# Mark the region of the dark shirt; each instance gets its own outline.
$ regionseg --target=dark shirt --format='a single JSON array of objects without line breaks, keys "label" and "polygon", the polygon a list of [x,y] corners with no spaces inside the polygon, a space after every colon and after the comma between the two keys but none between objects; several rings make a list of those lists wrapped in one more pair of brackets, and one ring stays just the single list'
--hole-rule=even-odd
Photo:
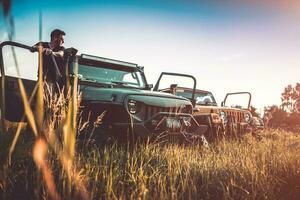
[{"label": "dark shirt", "polygon": [[[56,69],[52,58],[53,55],[46,55],[44,51],[42,56],[43,60],[43,77],[46,77],[46,81],[49,82],[57,82],[59,78],[57,75]],[[58,68],[61,75],[65,76],[65,67],[64,60],[62,57],[58,56],[54,56]],[[62,46],[59,46],[52,49],[51,50],[54,52],[64,51],[66,49]],[[50,49],[50,46],[48,42],[41,42],[42,47],[44,48],[48,48]],[[38,46],[40,44],[38,43],[34,46]]]}]

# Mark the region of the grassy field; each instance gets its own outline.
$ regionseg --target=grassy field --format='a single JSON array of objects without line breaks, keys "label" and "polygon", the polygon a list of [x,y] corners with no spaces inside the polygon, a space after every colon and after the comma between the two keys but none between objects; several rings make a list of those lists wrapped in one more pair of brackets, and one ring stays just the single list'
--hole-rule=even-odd
[{"label": "grassy field", "polygon": [[[87,140],[88,145],[79,144],[75,134],[80,130],[84,130],[86,123],[77,118],[80,101],[80,97],[77,93],[77,83],[75,78],[73,88],[65,99],[63,91],[58,95],[51,96],[52,92],[44,92],[44,86],[42,82],[38,82],[35,114],[29,105],[32,98],[28,99],[21,81],[19,81],[20,90],[23,100],[26,117],[31,127],[31,132],[25,130],[24,124],[9,124],[7,133],[0,133],[0,199],[122,199],[244,199],[298,199],[300,195],[300,134],[292,133],[276,130],[266,130],[255,138],[249,134],[238,140],[229,139],[212,144],[207,148],[200,145],[188,146],[173,144],[146,143],[133,145],[119,145],[115,143],[107,146],[99,146],[91,140]],[[101,124],[101,117],[93,124],[97,126]]]},{"label": "grassy field", "polygon": [[[87,148],[77,148],[71,167],[66,170],[61,158],[53,149],[46,146],[45,155],[41,153],[40,158],[33,157],[34,138],[23,133],[19,139],[9,165],[7,161],[8,150],[13,138],[14,130],[11,129],[6,135],[1,134],[0,139],[1,153],[0,190],[2,199],[93,199],[296,199],[300,197],[300,139],[298,135],[276,130],[267,130],[261,133],[261,138],[256,139],[249,135],[245,135],[241,141],[229,140],[222,141],[217,144],[211,144],[210,149],[199,146],[182,146],[174,144],[162,145],[153,143],[136,145],[132,147],[116,145],[98,148],[96,144],[91,143]],[[42,167],[36,159],[41,159],[44,163]],[[38,152],[42,152],[41,147]]]}]

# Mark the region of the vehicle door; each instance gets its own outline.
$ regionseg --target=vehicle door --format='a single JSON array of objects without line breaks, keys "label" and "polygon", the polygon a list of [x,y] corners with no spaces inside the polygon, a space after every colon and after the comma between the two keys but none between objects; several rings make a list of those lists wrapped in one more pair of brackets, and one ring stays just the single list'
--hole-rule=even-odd
[{"label": "vehicle door", "polygon": [[234,107],[244,109],[250,109],[251,101],[251,99],[252,97],[250,92],[235,92],[233,93],[227,93],[221,105],[225,107]]},{"label": "vehicle door", "polygon": [[[38,52],[32,52],[33,48],[25,45],[9,41],[0,44],[0,87],[1,119],[5,119],[9,121],[16,122],[20,122],[24,114],[24,110],[23,101],[20,91],[19,79],[22,81],[28,98],[31,96],[37,82],[38,62]],[[31,107],[33,107],[34,102],[33,101]]]},{"label": "vehicle door", "polygon": [[196,85],[197,83],[195,77],[191,75],[185,74],[166,72],[162,72],[159,77],[158,80],[155,85],[153,91],[158,91],[171,93],[177,95],[176,91],[182,90],[186,91],[190,90],[187,94],[183,95],[183,97],[188,98],[192,103],[194,107],[195,105],[195,97]]}]

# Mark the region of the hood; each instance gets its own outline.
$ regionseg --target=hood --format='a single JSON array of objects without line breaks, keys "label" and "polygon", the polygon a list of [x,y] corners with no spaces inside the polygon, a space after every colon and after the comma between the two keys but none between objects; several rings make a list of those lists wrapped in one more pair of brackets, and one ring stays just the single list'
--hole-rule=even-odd
[{"label": "hood", "polygon": [[196,105],[194,109],[194,111],[202,113],[218,113],[220,109],[220,107],[216,106],[208,106]]},{"label": "hood", "polygon": [[200,111],[202,113],[217,113],[222,110],[222,111],[227,112],[250,112],[246,109],[235,108],[229,107],[212,106],[206,106],[196,105],[195,109],[196,111]]},{"label": "hood", "polygon": [[169,107],[177,105],[183,105],[181,104],[187,105],[191,104],[189,100],[185,98],[180,97],[167,93],[144,90],[131,88],[98,88],[90,86],[86,86],[80,85],[80,92],[82,93],[82,97],[83,101],[90,101],[109,102],[123,104],[126,98],[134,100],[143,102],[146,104],[156,106]]}]

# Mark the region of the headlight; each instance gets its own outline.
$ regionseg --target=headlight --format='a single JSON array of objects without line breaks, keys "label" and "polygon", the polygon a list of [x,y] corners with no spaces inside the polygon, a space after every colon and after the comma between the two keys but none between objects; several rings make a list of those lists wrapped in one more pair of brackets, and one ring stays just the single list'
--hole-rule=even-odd
[{"label": "headlight", "polygon": [[211,119],[213,123],[220,123],[221,120],[223,122],[220,116],[216,113],[211,113]]},{"label": "headlight", "polygon": [[222,118],[223,123],[227,123],[227,117],[225,112],[224,111],[220,111],[220,113],[219,113],[221,120]]},{"label": "headlight", "polygon": [[185,113],[192,114],[193,110],[192,106],[190,105],[181,105],[181,109],[180,109],[182,113]]},{"label": "headlight", "polygon": [[137,112],[137,108],[138,110],[137,105],[137,101],[133,100],[129,100],[127,104],[128,108],[128,111],[132,114],[136,114]]},{"label": "headlight", "polygon": [[246,123],[250,123],[251,117],[250,113],[245,113],[244,115],[244,119]]}]

